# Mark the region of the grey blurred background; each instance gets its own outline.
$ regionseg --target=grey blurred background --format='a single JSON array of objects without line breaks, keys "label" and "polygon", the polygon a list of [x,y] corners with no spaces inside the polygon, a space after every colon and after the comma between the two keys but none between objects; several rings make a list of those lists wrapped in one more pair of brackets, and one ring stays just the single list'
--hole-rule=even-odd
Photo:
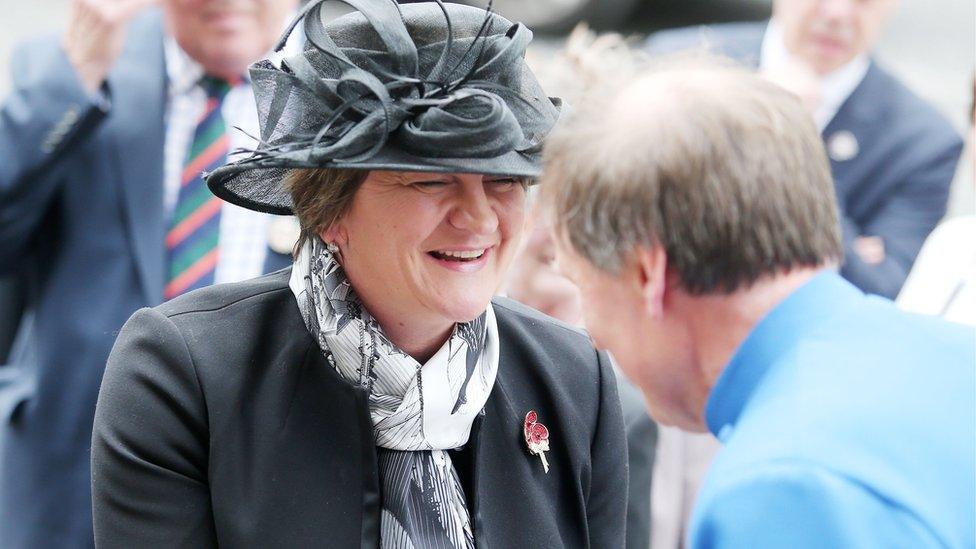
[{"label": "grey blurred background", "polygon": [[[879,60],[922,96],[933,102],[956,126],[961,133],[968,133],[967,115],[971,99],[973,74],[976,67],[976,3],[972,0],[904,0],[882,39],[877,54]],[[719,21],[764,19],[769,13],[769,0],[619,0],[621,4],[631,4],[623,25],[597,21],[597,26],[631,35],[641,36],[661,28]],[[35,0],[31,2],[0,0],[0,96],[6,96],[10,85],[10,56],[14,43],[39,33],[56,32],[64,25],[68,0]],[[976,210],[971,159],[968,155],[961,165],[950,206],[950,213],[971,213]],[[584,0],[496,0],[496,6],[503,14],[507,3],[517,2],[524,13],[532,14],[531,1],[551,10],[554,5],[564,5],[568,11]],[[537,39],[535,56],[543,56],[558,49],[563,40],[557,23],[554,32]],[[597,13],[597,19],[609,19],[610,13]]]}]

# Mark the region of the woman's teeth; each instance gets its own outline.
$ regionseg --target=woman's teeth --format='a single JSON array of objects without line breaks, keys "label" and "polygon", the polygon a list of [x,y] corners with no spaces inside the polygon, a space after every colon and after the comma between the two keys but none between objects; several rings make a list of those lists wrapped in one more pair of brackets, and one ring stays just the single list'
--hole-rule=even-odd
[{"label": "woman's teeth", "polygon": [[483,249],[482,250],[468,251],[432,251],[431,254],[438,259],[452,261],[472,261],[481,258],[487,250]]}]

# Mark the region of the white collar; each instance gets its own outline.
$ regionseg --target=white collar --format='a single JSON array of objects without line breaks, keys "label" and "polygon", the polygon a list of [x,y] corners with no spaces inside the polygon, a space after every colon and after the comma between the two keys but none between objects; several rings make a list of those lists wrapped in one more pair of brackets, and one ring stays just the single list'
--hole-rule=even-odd
[{"label": "white collar", "polygon": [[[870,66],[870,57],[865,53],[861,53],[840,68],[820,77],[820,103],[814,116],[819,128],[823,130],[850,95],[862,81]],[[786,47],[782,28],[774,17],[770,20],[763,38],[760,54],[760,70],[766,70],[791,63],[791,54]]]},{"label": "white collar", "polygon": [[165,40],[164,49],[165,63],[170,92],[173,95],[180,95],[188,92],[195,87],[204,75],[204,68],[180,47],[176,40],[171,36],[167,36]]},{"label": "white collar", "polygon": [[[187,93],[197,85],[205,73],[204,68],[200,64],[181,48],[175,38],[171,35],[167,34],[164,40],[164,50],[165,66],[171,95],[177,95]],[[304,34],[299,27],[292,33],[282,52],[269,51],[265,57],[276,62],[282,57],[300,52],[304,41]],[[282,28],[282,32],[294,17],[294,13],[285,19],[285,23]],[[249,79],[249,74],[241,75],[246,83]]]}]

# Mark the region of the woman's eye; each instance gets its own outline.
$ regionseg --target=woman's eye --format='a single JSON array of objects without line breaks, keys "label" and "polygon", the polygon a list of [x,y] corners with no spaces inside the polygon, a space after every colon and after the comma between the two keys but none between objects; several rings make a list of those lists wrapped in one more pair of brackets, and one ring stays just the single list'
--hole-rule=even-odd
[{"label": "woman's eye", "polygon": [[421,181],[413,182],[412,185],[420,190],[430,191],[439,189],[445,187],[450,182],[441,180],[431,180],[427,181]]},{"label": "woman's eye", "polygon": [[502,178],[500,179],[496,179],[488,180],[487,183],[491,185],[495,189],[501,191],[505,191],[509,190],[513,188],[521,182],[515,178]]}]

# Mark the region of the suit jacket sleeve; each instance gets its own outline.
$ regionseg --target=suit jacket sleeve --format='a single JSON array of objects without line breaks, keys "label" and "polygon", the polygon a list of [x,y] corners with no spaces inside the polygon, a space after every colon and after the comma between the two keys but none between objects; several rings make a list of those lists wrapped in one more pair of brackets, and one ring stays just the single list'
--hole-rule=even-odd
[{"label": "suit jacket sleeve", "polygon": [[912,514],[862,485],[826,470],[803,464],[782,463],[774,465],[755,466],[747,473],[726,481],[718,488],[707,486],[693,517],[688,546],[695,549],[721,548],[726,549],[750,549],[758,547],[788,547],[797,549],[831,547],[933,547],[943,545],[942,541],[935,539],[930,530]]},{"label": "suit jacket sleeve", "polygon": [[[950,187],[963,144],[956,139],[917,164],[913,170],[909,171],[891,195],[863,225],[859,226],[849,218],[842,219],[842,230],[845,258],[841,274],[864,291],[894,299],[900,290],[924,241],[945,214]],[[882,237],[885,248],[885,259],[879,264],[869,264],[862,261],[852,247],[855,238],[862,235]]]},{"label": "suit jacket sleeve", "polygon": [[625,461],[620,457],[628,455],[622,415],[613,369],[607,356],[601,352],[599,358],[600,405],[595,434],[591,446],[591,459],[592,473],[589,493],[587,499],[587,522],[589,527],[590,547],[599,548],[623,547],[625,542],[628,484],[628,469]]},{"label": "suit jacket sleeve", "polygon": [[208,429],[204,397],[189,351],[181,334],[170,319],[151,309],[143,309],[136,312],[123,328],[108,361],[97,404],[92,445],[92,492],[95,541],[100,548],[207,547],[216,545],[207,479]]},{"label": "suit jacket sleeve", "polygon": [[83,88],[63,50],[54,40],[44,39],[25,44],[15,49],[12,60],[13,91],[0,105],[0,272],[16,262],[31,244],[31,236],[40,224],[63,178],[57,172],[63,161],[80,143],[93,134],[93,130],[108,113],[107,87],[101,94],[90,94]]}]

